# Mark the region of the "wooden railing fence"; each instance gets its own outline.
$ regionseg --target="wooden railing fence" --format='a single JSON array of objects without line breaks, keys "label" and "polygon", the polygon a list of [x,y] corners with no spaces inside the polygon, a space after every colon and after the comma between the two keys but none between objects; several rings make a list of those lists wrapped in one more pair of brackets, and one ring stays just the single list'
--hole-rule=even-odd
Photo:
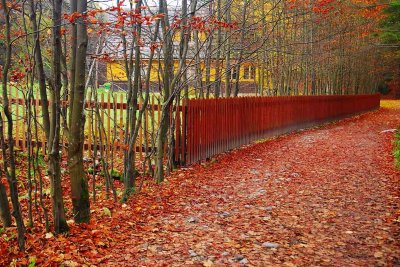
[{"label": "wooden railing fence", "polygon": [[[174,124],[174,159],[178,165],[189,165],[259,139],[314,125],[374,109],[379,107],[379,95],[339,95],[337,96],[293,96],[271,97],[248,97],[188,100],[186,107],[183,103],[170,110],[173,118],[170,122]],[[127,105],[122,94],[114,96],[99,94],[98,108],[99,114],[96,115],[94,101],[86,101],[85,143],[84,148],[90,158],[95,148],[110,151],[124,151],[127,147],[124,143],[125,120]],[[136,146],[138,159],[142,160],[146,151],[154,150],[154,142],[161,116],[161,104],[152,96],[145,111]],[[27,141],[26,106],[24,99],[12,98],[13,113],[15,117],[14,129],[16,146],[22,150],[26,149]],[[44,133],[38,128],[39,140],[33,138],[32,143],[39,146],[45,155],[45,140]],[[32,104],[40,118],[40,102],[37,95]],[[63,149],[68,145],[65,134],[63,132]],[[100,129],[91,125],[98,125],[99,118],[102,123]],[[139,102],[138,108],[143,105]]]},{"label": "wooden railing fence", "polygon": [[[85,102],[85,139],[84,150],[91,158],[95,145],[98,152],[102,145],[102,150],[112,150],[115,152],[123,152],[127,147],[124,143],[124,134],[127,110],[127,104],[125,98],[125,94],[121,93],[113,95],[111,94],[99,94],[97,102],[91,100]],[[136,145],[136,150],[138,152],[138,158],[143,159],[146,148],[149,150],[153,147],[152,142],[155,138],[161,116],[161,105],[154,95],[151,97],[143,115],[142,124],[139,129],[138,138]],[[12,110],[14,118],[14,133],[16,147],[22,150],[26,149],[28,141],[27,130],[27,102],[24,98],[11,98]],[[38,141],[35,137],[35,124],[32,122],[31,132],[33,137],[31,141],[34,146],[38,145],[41,149],[43,154],[46,154],[46,148],[45,135],[42,130],[41,107],[42,104],[37,93],[35,97],[31,102],[32,108],[36,110],[38,121]],[[65,151],[67,145],[67,133],[62,129],[62,146]],[[142,109],[142,101],[139,100],[138,109]],[[68,103],[62,101],[61,106],[66,107]],[[101,123],[98,125],[99,119]]]},{"label": "wooden railing fence", "polygon": [[336,96],[297,96],[263,97],[224,98],[218,99],[192,100],[188,101],[186,121],[187,136],[184,162],[188,165],[251,142],[255,140],[318,124],[362,112],[378,108],[380,101],[379,95],[340,95]]}]

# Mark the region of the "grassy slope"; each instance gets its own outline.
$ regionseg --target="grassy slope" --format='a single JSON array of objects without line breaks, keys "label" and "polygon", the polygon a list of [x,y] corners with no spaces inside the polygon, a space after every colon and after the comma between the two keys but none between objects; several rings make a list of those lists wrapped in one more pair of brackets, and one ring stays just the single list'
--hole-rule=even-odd
[{"label": "grassy slope", "polygon": [[394,136],[393,145],[393,152],[395,159],[396,165],[399,169],[400,167],[400,127],[399,127],[396,132]]},{"label": "grassy slope", "polygon": [[[398,168],[400,168],[400,125],[398,125],[397,130],[394,135],[393,144],[393,154],[395,159],[395,163]],[[382,100],[381,102],[381,106],[382,108],[395,109],[400,111],[400,101],[398,100]]]}]

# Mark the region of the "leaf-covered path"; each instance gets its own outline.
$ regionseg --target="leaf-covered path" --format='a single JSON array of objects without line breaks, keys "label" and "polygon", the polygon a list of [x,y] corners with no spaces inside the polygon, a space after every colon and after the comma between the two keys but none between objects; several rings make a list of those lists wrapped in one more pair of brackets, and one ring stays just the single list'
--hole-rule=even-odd
[{"label": "leaf-covered path", "polygon": [[113,217],[95,221],[83,230],[76,226],[72,227],[70,237],[41,238],[43,247],[37,256],[43,262],[57,261],[58,263],[118,266],[181,266],[229,266],[241,265],[266,266],[383,266],[400,264],[400,215],[399,211],[400,173],[395,170],[391,153],[393,132],[381,132],[400,125],[400,109],[382,109],[377,111],[314,129],[306,130],[242,148],[218,157],[213,161],[174,173],[161,187],[145,186],[143,193],[135,197],[126,204],[110,209]]},{"label": "leaf-covered path", "polygon": [[400,264],[400,248],[399,217],[400,174],[395,170],[391,153],[391,133],[381,133],[400,125],[400,111],[384,109],[323,127],[292,134],[241,149],[220,157],[212,163],[179,172],[159,191],[155,191],[132,202],[126,209],[113,219],[120,223],[114,227],[115,234],[108,250],[110,257],[107,262],[132,264],[139,263],[146,265],[160,264],[175,265],[191,264],[218,265],[246,264],[260,266],[324,265],[329,266],[367,266],[393,264]]}]

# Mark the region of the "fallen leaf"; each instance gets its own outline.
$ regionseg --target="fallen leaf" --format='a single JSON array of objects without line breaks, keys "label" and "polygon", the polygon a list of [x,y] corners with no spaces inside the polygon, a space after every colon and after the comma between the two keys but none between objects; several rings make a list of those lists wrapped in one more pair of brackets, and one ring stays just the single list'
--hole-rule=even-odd
[{"label": "fallen leaf", "polygon": [[48,232],[47,234],[46,232],[45,238],[48,239],[55,237],[54,236],[52,232]]},{"label": "fallen leaf", "polygon": [[209,267],[214,266],[214,263],[210,260],[206,260],[208,261],[204,261],[203,264],[204,267]]}]

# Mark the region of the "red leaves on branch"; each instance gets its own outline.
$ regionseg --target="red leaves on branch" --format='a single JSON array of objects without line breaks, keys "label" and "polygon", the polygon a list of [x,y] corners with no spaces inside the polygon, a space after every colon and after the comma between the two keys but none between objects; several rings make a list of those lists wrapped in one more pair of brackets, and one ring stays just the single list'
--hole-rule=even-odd
[{"label": "red leaves on branch", "polygon": [[223,21],[218,20],[215,18],[214,17],[210,17],[207,22],[212,26],[216,28],[229,29],[237,29],[238,27],[238,23],[235,21],[230,23]]},{"label": "red leaves on branch", "polygon": [[107,53],[105,53],[100,55],[95,55],[91,56],[91,58],[95,58],[104,62],[111,62],[115,59]]},{"label": "red leaves on branch", "polygon": [[82,17],[82,14],[77,12],[75,12],[71,14],[64,14],[64,19],[69,21],[70,23],[74,23],[76,19]]},{"label": "red leaves on branch", "polygon": [[376,4],[371,7],[371,6],[366,7],[368,8],[363,8],[361,11],[361,15],[366,18],[378,18],[384,16],[384,15],[382,12],[382,11],[386,6],[387,5],[382,5]]},{"label": "red leaves on branch", "polygon": [[20,29],[18,30],[14,32],[13,31],[13,36],[19,38],[25,35],[24,31]]},{"label": "red leaves on branch", "polygon": [[[7,0],[6,5],[9,10],[12,10],[21,11],[22,9],[21,1],[13,0],[9,1],[8,2]],[[1,3],[0,4],[0,10],[4,8],[3,7]]]},{"label": "red leaves on branch", "polygon": [[24,73],[19,69],[15,69],[11,71],[11,74],[10,81],[14,82],[18,82],[25,78],[25,73]]},{"label": "red leaves on branch", "polygon": [[322,14],[326,14],[332,10],[334,8],[332,7],[325,7],[327,8],[321,7],[313,7],[313,12],[316,13]]},{"label": "red leaves on branch", "polygon": [[159,46],[160,48],[160,44],[156,43],[152,43],[150,46],[150,50],[153,51],[155,51]]},{"label": "red leaves on branch", "polygon": [[164,18],[165,16],[165,14],[163,13],[158,13],[160,14],[155,14],[157,15],[153,16],[153,19],[157,20],[158,19]]}]

